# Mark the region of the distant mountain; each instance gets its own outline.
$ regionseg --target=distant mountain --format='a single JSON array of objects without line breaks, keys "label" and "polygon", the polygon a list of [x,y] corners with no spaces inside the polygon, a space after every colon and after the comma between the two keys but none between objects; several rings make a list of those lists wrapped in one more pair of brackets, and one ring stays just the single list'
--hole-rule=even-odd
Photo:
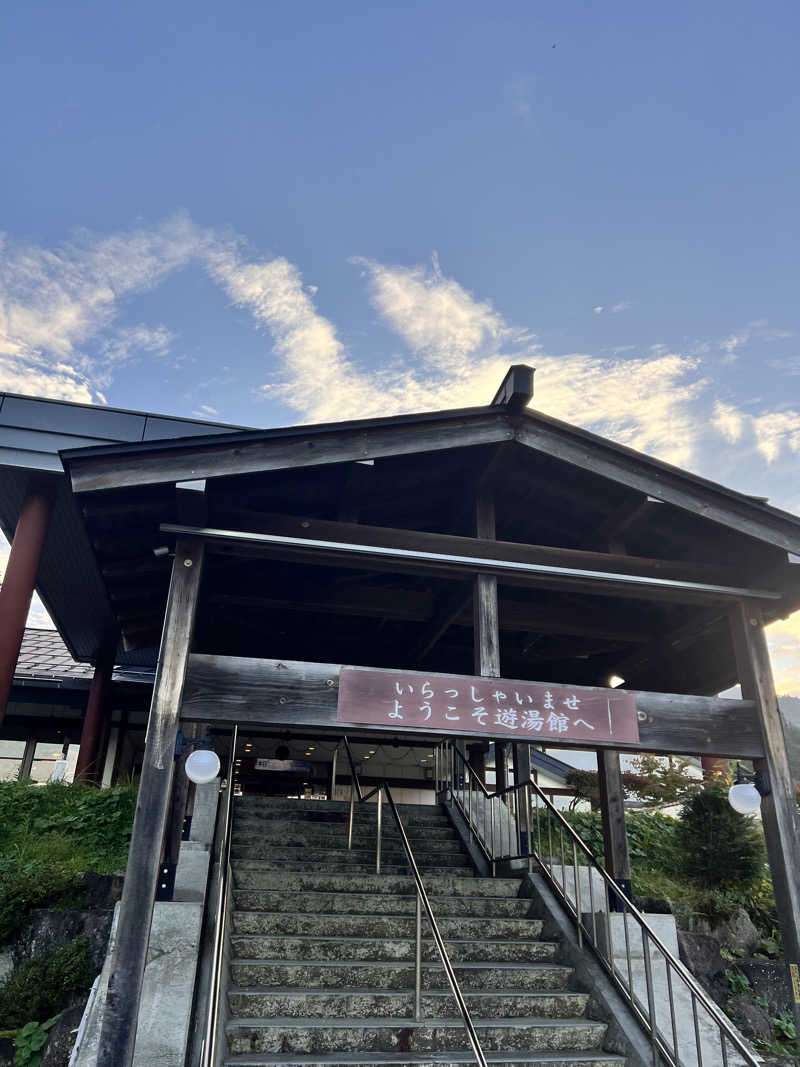
[{"label": "distant mountain", "polygon": [[800,698],[792,696],[779,696],[779,704],[784,720],[787,747],[791,766],[796,777],[800,780]]}]

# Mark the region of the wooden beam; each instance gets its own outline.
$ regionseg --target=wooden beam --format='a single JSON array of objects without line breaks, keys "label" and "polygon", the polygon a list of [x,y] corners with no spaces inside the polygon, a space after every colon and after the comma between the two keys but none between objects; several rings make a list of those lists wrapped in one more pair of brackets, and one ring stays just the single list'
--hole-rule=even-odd
[{"label": "wooden beam", "polygon": [[800,553],[800,523],[796,517],[773,508],[767,510],[715,484],[587,432],[527,410],[516,418],[515,439],[525,446],[688,511],[700,517],[736,530],[748,536],[785,549],[793,553]]},{"label": "wooden beam", "polygon": [[[313,598],[306,600],[285,591],[281,596],[208,590],[203,598],[218,611],[234,611],[315,613],[380,618],[426,623],[408,656],[409,661],[420,662],[452,624],[471,628],[473,624],[473,594],[466,584],[452,582],[434,604],[431,592],[380,587],[351,587],[346,594],[340,589],[317,589]],[[585,608],[544,607],[499,595],[500,631],[601,638],[613,642],[636,645],[648,642],[652,636],[644,626],[625,628],[607,613]],[[120,619],[136,619],[163,616],[163,596],[160,603],[115,612]]]},{"label": "wooden beam", "polygon": [[172,780],[178,720],[194,626],[204,555],[204,545],[181,540],[177,542],[148,724],[147,737],[127,866],[119,912],[117,932],[98,1048],[97,1067],[132,1067],[138,1014],[159,866],[159,861]]},{"label": "wooden beam", "polygon": [[754,702],[763,738],[763,758],[756,762],[756,767],[766,778],[771,792],[762,799],[761,814],[782,936],[790,990],[794,989],[793,1006],[798,1038],[800,1042],[800,823],[797,812],[794,776],[789,765],[782,720],[776,694],[762,617],[753,605],[740,604],[729,613],[742,693]]},{"label": "wooden beam", "polygon": [[[187,720],[295,726],[337,731],[364,729],[357,724],[337,721],[338,678],[342,665],[268,659],[191,654],[189,661],[181,717]],[[631,751],[659,752],[669,754],[707,754],[751,759],[764,753],[753,701],[652,692],[635,692],[641,744]],[[392,736],[398,731],[389,725],[368,728]],[[484,731],[458,732],[465,737],[486,738]],[[597,692],[598,687],[574,686],[575,691]],[[414,732],[423,738],[438,733],[421,729]],[[430,673],[415,672],[420,679],[437,676]]]},{"label": "wooden beam", "polygon": [[[427,534],[422,536],[440,538],[440,548],[447,541],[466,541],[469,554],[454,554],[400,546],[372,545],[366,542],[317,540],[305,536],[191,527],[166,523],[161,526],[163,533],[200,538],[215,552],[238,554],[247,558],[260,556],[291,560],[300,559],[312,564],[341,566],[382,572],[431,573],[446,577],[474,573],[494,573],[505,584],[566,590],[575,589],[625,599],[662,600],[683,603],[706,603],[735,598],[753,598],[761,600],[781,600],[781,593],[771,589],[755,589],[638,573],[618,568],[612,571],[590,570],[556,564],[498,558],[492,542],[481,541],[479,547],[490,545],[489,551],[476,552],[477,540]],[[530,546],[516,546],[511,543],[497,543],[517,554]]]},{"label": "wooden beam", "polygon": [[[264,513],[255,528],[241,533],[269,534],[390,549],[397,548],[433,553],[589,570],[731,586],[741,585],[741,572],[735,568],[675,560],[657,559],[596,551],[590,551],[504,541],[481,535],[470,537],[324,520],[311,517]],[[776,574],[773,582],[779,583],[780,575]],[[479,494],[486,490],[482,485]]]},{"label": "wooden beam", "polygon": [[271,433],[242,432],[222,440],[210,438],[177,447],[160,444],[151,448],[115,449],[107,455],[72,455],[66,459],[73,490],[77,493],[211,478],[356,461],[467,447],[513,439],[513,430],[504,411],[480,408],[467,411],[385,419],[314,429],[299,427]]}]

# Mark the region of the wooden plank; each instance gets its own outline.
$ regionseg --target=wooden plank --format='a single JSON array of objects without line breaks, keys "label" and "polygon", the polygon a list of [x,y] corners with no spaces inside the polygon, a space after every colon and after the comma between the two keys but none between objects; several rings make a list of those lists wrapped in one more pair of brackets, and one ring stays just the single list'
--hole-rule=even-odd
[{"label": "wooden plank", "polygon": [[296,468],[437,451],[492,443],[513,439],[513,431],[505,412],[476,409],[471,412],[376,420],[371,424],[318,429],[300,428],[259,437],[247,432],[225,441],[206,440],[177,448],[161,446],[99,456],[69,456],[67,463],[74,492],[79,493]]},{"label": "wooden plank", "polygon": [[148,723],[147,736],[132,836],[118,920],[118,926],[98,1048],[97,1067],[132,1067],[138,1012],[163,838],[173,773],[175,744],[186,672],[194,626],[204,555],[203,545],[180,540],[177,544]]},{"label": "wooden plank", "polygon": [[621,775],[619,753],[612,749],[599,749],[597,753],[598,775],[604,845],[605,867],[614,879],[626,890],[630,890],[631,869],[624,811],[624,792]]},{"label": "wooden plank", "polygon": [[[268,659],[192,654],[189,659],[181,716],[188,721],[209,721],[298,726],[337,732],[358,731],[364,727],[337,721],[338,680],[342,665]],[[702,696],[663,693],[635,692],[641,744],[633,750],[671,754],[705,754],[743,758],[760,757],[763,748],[753,702]],[[398,732],[394,726],[369,726],[370,731],[379,731],[390,736]],[[606,692],[598,687],[570,686],[577,692]],[[420,679],[437,677],[436,672],[403,672],[407,674],[417,673]],[[422,729],[415,731],[420,737],[439,735]],[[475,732],[472,736],[485,739],[485,732]]]},{"label": "wooden plank", "polygon": [[[762,616],[752,605],[742,604],[731,610],[730,619],[742,692],[755,703],[763,739],[764,756],[754,765],[768,780],[771,792],[762,799],[761,814],[781,931],[790,990],[793,966],[795,976],[800,965],[800,820],[797,813],[794,777],[788,760],[783,725],[776,694]],[[800,999],[795,992],[794,1011],[797,1033],[800,1040]]]},{"label": "wooden plank", "polygon": [[531,412],[524,412],[516,418],[516,440],[528,447],[673,505],[767,543],[776,545],[793,553],[800,553],[800,522],[796,517],[773,508],[768,511],[712,483],[669,465],[608,441],[598,436]]}]

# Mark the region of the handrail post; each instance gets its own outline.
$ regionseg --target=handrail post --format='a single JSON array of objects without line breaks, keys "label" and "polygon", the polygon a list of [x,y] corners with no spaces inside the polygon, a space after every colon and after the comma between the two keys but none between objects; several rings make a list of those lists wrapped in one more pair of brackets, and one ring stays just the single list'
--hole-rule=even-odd
[{"label": "handrail post", "polygon": [[421,948],[422,940],[421,936],[422,916],[422,900],[419,891],[417,891],[416,898],[415,950],[415,1006],[414,1011],[415,1021],[420,1022],[422,1018],[421,973]]},{"label": "handrail post", "polygon": [[209,1001],[204,1038],[201,1046],[200,1067],[212,1067],[215,1057],[220,994],[225,925],[230,882],[229,871],[235,762],[239,726],[235,723],[231,738],[231,748],[226,784],[227,791],[224,802],[224,814],[222,824],[222,838],[218,863],[218,883],[214,937],[214,948],[209,979]]},{"label": "handrail post", "polygon": [[383,791],[382,787],[378,789],[377,798],[377,831],[376,854],[376,874],[380,874],[381,870],[381,845],[382,823],[382,803]]},{"label": "handrail post", "polygon": [[349,813],[348,830],[348,852],[352,849],[353,828],[354,824],[355,790],[355,779],[351,776],[351,787]]}]

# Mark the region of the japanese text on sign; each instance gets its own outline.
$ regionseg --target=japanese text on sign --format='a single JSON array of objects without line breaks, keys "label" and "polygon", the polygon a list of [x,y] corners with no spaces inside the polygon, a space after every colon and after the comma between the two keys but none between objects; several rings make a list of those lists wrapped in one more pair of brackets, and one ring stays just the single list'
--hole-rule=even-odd
[{"label": "japanese text on sign", "polygon": [[420,728],[493,735],[511,735],[554,742],[572,740],[637,744],[640,739],[634,694],[617,690],[569,688],[561,686],[493,679],[349,668],[341,671],[338,710],[339,721],[388,725],[397,728]]}]

